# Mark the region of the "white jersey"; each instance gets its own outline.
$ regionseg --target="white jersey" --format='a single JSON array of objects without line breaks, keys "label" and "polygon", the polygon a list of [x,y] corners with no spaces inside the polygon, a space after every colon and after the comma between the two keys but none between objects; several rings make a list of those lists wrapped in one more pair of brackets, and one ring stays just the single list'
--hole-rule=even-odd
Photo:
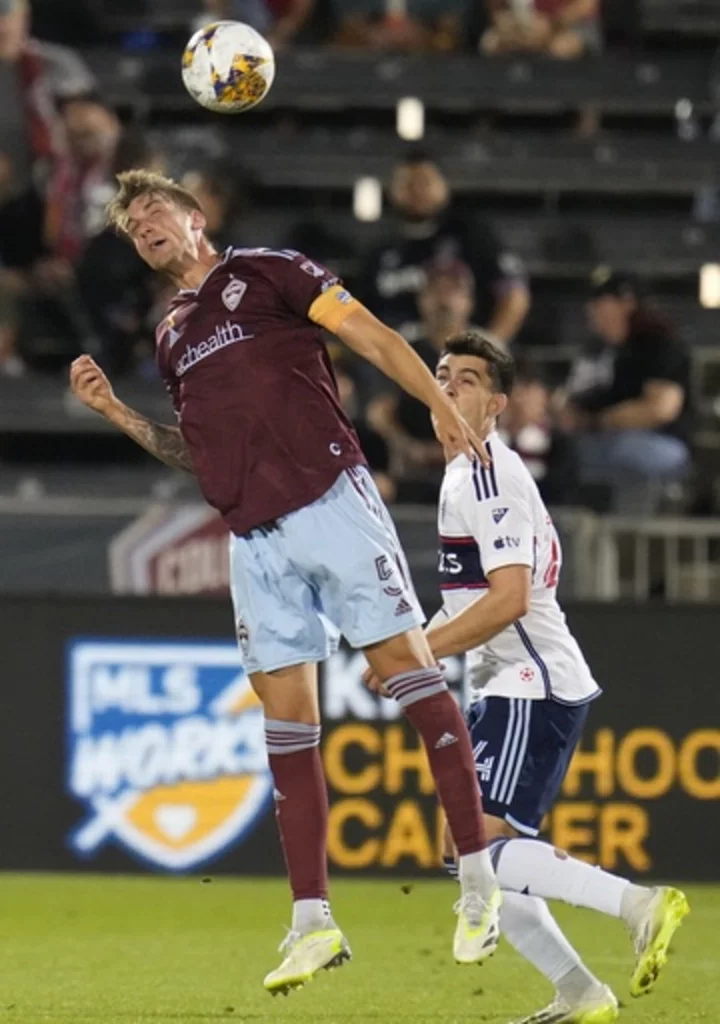
[{"label": "white jersey", "polygon": [[555,597],[561,564],[561,549],[557,533],[532,478],[519,456],[494,433],[489,440],[492,464],[489,470],[459,454],[446,468],[440,496],[439,517],[441,586],[445,613],[452,617],[488,590],[487,574],[503,566],[524,565],[532,569],[532,592],[529,612],[481,647],[467,653],[467,662],[472,688],[485,694],[513,698],[550,699],[569,704],[582,704],[601,693]]}]

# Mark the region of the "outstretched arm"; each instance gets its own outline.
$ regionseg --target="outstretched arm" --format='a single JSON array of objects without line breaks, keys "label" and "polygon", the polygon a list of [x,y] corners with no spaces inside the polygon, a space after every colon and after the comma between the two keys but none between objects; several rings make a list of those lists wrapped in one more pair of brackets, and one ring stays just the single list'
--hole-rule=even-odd
[{"label": "outstretched arm", "polygon": [[70,372],[71,391],[81,402],[101,415],[159,460],[172,468],[185,470],[192,473],[193,469],[188,449],[179,428],[156,423],[143,416],[117,399],[107,377],[91,357],[84,355],[73,361]]},{"label": "outstretched arm", "polygon": [[345,318],[329,327],[348,347],[371,363],[411,395],[425,404],[431,411],[436,435],[445,449],[456,453],[462,451],[471,459],[477,454],[483,464],[489,465],[489,459],[483,442],[469,427],[421,359],[404,338],[381,322],[360,303],[356,303]]}]

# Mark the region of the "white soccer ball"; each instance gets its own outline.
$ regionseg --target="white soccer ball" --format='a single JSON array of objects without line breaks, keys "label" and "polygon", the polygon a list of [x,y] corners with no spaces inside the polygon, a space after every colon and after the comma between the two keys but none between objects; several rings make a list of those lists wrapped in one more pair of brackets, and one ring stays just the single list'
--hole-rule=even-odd
[{"label": "white soccer ball", "polygon": [[253,28],[240,22],[221,21],[205,26],[190,39],[182,57],[182,75],[184,84],[190,94],[200,105],[215,112],[232,114],[247,110],[261,102],[270,90],[275,74],[275,57],[270,44]]}]

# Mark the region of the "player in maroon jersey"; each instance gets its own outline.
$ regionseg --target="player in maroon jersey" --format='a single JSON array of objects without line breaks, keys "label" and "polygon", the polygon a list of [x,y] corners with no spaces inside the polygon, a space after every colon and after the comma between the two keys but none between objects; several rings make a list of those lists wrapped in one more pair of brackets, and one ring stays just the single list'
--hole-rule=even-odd
[{"label": "player in maroon jersey", "polygon": [[207,501],[222,514],[231,531],[231,576],[238,637],[251,682],[264,707],[268,756],[275,783],[276,811],[294,900],[292,930],[281,948],[285,959],[264,981],[272,994],[304,984],[318,970],[349,958],[349,946],[332,918],[327,900],[327,795],[321,762],[317,667],[334,649],[340,634],[365,653],[371,667],[421,735],[458,853],[462,888],[453,949],[458,963],[481,962],[497,945],[499,895],[487,850],[472,751],[463,719],[423,636],[422,615],[391,520],[368,473],[355,433],[341,408],[320,327],[326,328],[430,408],[443,445],[486,458],[482,445],[409,345],[352,297],[332,274],[297,252],[233,248],[219,255],[204,235],[205,217],[193,196],[168,179],[139,170],[120,175],[120,188],[109,210],[110,218],[152,268],[167,275],[179,289],[157,331],[157,359],[179,420],[177,428],[153,423],[118,401],[101,369],[86,355],[73,362],[70,381],[75,395],[166,464],[193,472]]}]

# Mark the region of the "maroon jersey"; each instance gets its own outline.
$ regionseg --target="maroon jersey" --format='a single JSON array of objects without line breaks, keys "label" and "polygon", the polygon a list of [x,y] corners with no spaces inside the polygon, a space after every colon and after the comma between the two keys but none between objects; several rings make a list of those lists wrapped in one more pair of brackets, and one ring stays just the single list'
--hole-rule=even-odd
[{"label": "maroon jersey", "polygon": [[319,326],[307,317],[311,306],[332,291],[340,303],[354,302],[330,272],[296,252],[259,249],[229,249],[196,290],[178,292],[157,330],[157,357],[159,369],[171,396],[202,493],[209,504],[217,509],[237,536],[315,501],[327,492],[343,469],[365,462],[356,436],[339,403],[335,379]]}]

